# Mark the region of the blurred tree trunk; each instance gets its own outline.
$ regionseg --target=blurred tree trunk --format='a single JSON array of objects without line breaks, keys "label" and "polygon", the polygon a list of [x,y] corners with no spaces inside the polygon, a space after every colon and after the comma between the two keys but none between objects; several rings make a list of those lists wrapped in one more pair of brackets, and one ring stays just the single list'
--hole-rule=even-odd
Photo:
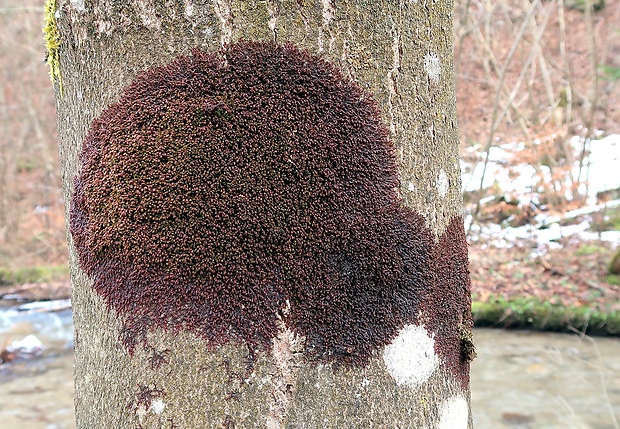
[{"label": "blurred tree trunk", "polygon": [[[401,181],[400,193],[405,203],[423,216],[436,241],[451,240],[464,245],[460,216],[462,210],[452,55],[452,1],[366,0],[260,1],[214,0],[210,2],[141,0],[123,2],[99,0],[57,0],[55,16],[60,37],[59,57],[62,92],[56,82],[59,137],[65,201],[70,202],[74,177],[79,170],[78,153],[92,121],[113,102],[138,73],[150,67],[167,63],[197,46],[211,52],[230,42],[241,40],[290,41],[333,62],[365,89],[374,95],[395,145]],[[468,360],[474,352],[465,352],[458,374],[441,360],[418,385],[409,381],[429,362],[398,356],[391,360],[381,350],[367,367],[334,372],[329,366],[308,363],[296,351],[294,342],[283,332],[270,356],[259,356],[250,380],[230,375],[244,373],[246,348],[232,344],[210,350],[192,334],[171,335],[163,332],[149,333],[149,343],[167,360],[166,371],[153,369],[152,356],[140,349],[131,357],[118,341],[121,323],[92,289],[90,280],[80,271],[70,237],[76,342],[75,380],[77,425],[79,429],[112,428],[319,428],[472,428],[469,406]],[[449,347],[468,347],[469,315],[446,315],[446,326],[457,329],[452,320],[461,320],[459,337],[451,336]],[[399,352],[424,349],[427,338],[414,329],[399,338],[402,344],[414,341]],[[469,303],[468,291],[454,287],[454,296]],[[404,359],[405,368],[398,368],[398,358]],[[433,296],[439,307],[444,297]]]}]

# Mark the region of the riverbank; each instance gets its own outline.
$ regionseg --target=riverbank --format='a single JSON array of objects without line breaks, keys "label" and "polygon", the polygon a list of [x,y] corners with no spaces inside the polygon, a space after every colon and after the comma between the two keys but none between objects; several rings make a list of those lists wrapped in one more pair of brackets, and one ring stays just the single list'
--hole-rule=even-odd
[{"label": "riverbank", "polygon": [[472,312],[477,326],[493,326],[505,328],[521,328],[545,331],[568,332],[578,331],[592,335],[620,335],[620,283],[617,277],[609,274],[608,264],[614,252],[615,244],[602,241],[586,241],[566,238],[542,249],[531,240],[519,240],[512,242],[510,246],[497,245],[492,242],[475,243],[470,246],[470,265],[473,301]]}]

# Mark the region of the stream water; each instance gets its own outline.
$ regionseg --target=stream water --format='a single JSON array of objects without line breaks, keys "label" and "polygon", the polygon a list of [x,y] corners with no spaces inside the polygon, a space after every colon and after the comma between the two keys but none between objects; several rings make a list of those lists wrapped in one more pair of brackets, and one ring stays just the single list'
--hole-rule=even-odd
[{"label": "stream water", "polygon": [[[620,338],[591,338],[573,335],[478,329],[474,332],[479,356],[472,365],[472,404],[476,429],[573,429],[617,429],[620,418]],[[0,310],[0,343],[9,344],[33,334],[44,345],[41,355],[36,358],[0,365],[0,428],[5,429],[70,429],[75,427],[73,419],[73,393],[72,370],[73,362],[71,314],[69,310],[53,313],[25,314],[13,311]]]}]

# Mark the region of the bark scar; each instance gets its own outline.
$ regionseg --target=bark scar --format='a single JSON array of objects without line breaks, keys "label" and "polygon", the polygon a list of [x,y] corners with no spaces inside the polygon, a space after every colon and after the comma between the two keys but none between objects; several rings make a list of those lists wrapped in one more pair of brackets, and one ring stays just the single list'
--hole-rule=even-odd
[{"label": "bark scar", "polygon": [[335,15],[336,8],[335,7],[334,0],[321,0],[322,4],[322,21],[319,27],[318,32],[318,53],[322,53],[324,49],[324,44],[323,37],[325,32],[329,33],[330,36],[329,47],[330,52],[335,39],[335,37],[331,29],[331,23]]},{"label": "bark scar", "polygon": [[397,82],[401,68],[402,48],[402,43],[401,36],[397,29],[393,26],[392,31],[392,39],[393,37],[392,48],[393,56],[392,67],[387,74],[387,80],[389,93],[388,100],[388,109],[390,117],[390,131],[393,137],[395,135],[397,130],[396,117],[394,110],[394,102],[398,94],[398,86]]},{"label": "bark scar", "polygon": [[272,354],[275,364],[274,372],[271,377],[272,389],[272,400],[266,420],[266,429],[280,429],[284,427],[284,423],[288,413],[289,407],[295,394],[296,386],[296,380],[299,369],[299,365],[296,361],[295,354],[300,354],[303,350],[304,338],[297,335],[280,322],[281,328],[277,337],[273,339],[273,347]]},{"label": "bark scar", "polygon": [[216,14],[220,20],[221,26],[221,45],[224,46],[230,44],[232,40],[232,34],[234,27],[234,17],[231,9],[231,5],[229,0],[213,0],[214,8]]},{"label": "bark scar", "polygon": [[281,0],[267,0],[268,17],[269,15],[268,21],[268,25],[273,33],[273,39],[274,43],[277,43],[277,21],[280,16],[281,6]]}]

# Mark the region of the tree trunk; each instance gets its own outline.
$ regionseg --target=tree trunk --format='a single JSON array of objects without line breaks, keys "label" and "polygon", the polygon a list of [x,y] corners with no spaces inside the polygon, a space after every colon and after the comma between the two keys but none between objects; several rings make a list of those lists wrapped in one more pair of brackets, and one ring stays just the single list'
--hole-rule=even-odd
[{"label": "tree trunk", "polygon": [[54,24],[45,28],[49,36],[56,26],[59,36],[59,72],[52,72],[56,85],[59,139],[68,228],[75,180],[81,169],[80,151],[94,121],[122,95],[123,91],[142,71],[167,64],[197,48],[211,53],[242,40],[275,42],[276,46],[288,42],[325,60],[374,97],[395,152],[400,184],[398,195],[403,206],[420,216],[411,218],[418,235],[430,236],[424,294],[416,299],[415,322],[396,325],[390,341],[372,350],[367,359],[339,365],[333,360],[309,357],[299,333],[282,323],[266,349],[233,340],[211,342],[192,330],[160,329],[149,324],[139,346],[122,343],[128,319],[96,292],[92,279],[81,270],[73,237],[69,236],[70,262],[74,292],[76,417],[78,428],[337,428],[473,428],[469,404],[469,362],[473,357],[467,256],[461,216],[462,209],[452,52],[452,0],[255,1],[215,0],[211,2],[136,0],[126,2],[95,0],[57,0]]}]

